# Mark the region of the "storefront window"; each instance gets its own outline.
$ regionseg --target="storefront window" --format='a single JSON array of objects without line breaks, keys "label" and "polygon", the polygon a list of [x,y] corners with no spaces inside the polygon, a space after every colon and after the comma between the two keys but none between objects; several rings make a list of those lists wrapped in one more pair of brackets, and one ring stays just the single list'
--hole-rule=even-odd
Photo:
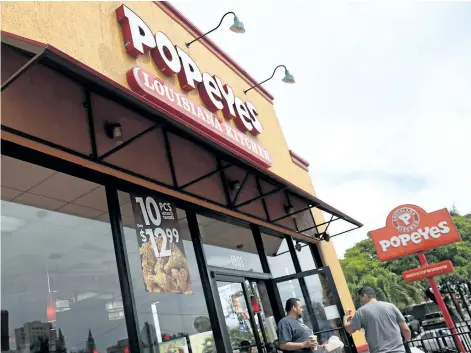
[{"label": "storefront window", "polygon": [[[156,196],[151,196],[152,200],[145,196],[132,195],[133,203],[129,194],[120,192],[119,196],[129,263],[132,279],[142,347],[148,351],[190,351],[194,353],[205,353],[215,346],[194,250],[186,218],[186,213],[172,204],[161,200]],[[141,209],[146,209],[144,217]]]},{"label": "storefront window", "polygon": [[309,294],[316,319],[319,327],[319,331],[323,332],[318,338],[321,343],[326,342],[332,335],[340,336],[338,331],[333,330],[341,326],[341,319],[339,311],[330,288],[324,274],[321,273],[305,277],[305,281]]},{"label": "storefront window", "polygon": [[124,352],[127,346],[127,335],[111,230],[108,220],[108,210],[104,188],[100,185],[2,155],[1,248],[1,289],[2,329],[8,324],[10,351],[23,353],[38,352],[62,353],[69,352]]},{"label": "storefront window", "polygon": [[283,282],[278,283],[277,285],[283,307],[285,307],[286,301],[291,298],[296,298],[300,300],[304,307],[304,310],[302,319],[305,324],[311,328],[313,328],[309,316],[307,308],[305,306],[305,301],[301,289],[300,284],[298,279],[294,279]]},{"label": "storefront window", "polygon": [[272,276],[275,278],[293,274],[296,272],[294,266],[292,258],[288,248],[287,239],[285,239],[262,233],[262,239],[264,244],[265,252],[267,257],[271,272]]},{"label": "storefront window", "polygon": [[208,265],[213,266],[244,271],[263,272],[260,260],[251,229],[238,226],[199,215],[197,217],[204,247],[205,254]]},{"label": "storefront window", "polygon": [[316,269],[316,267],[313,256],[309,247],[308,244],[303,243],[299,243],[299,244],[298,248],[296,252],[300,265],[302,272],[311,270]]}]

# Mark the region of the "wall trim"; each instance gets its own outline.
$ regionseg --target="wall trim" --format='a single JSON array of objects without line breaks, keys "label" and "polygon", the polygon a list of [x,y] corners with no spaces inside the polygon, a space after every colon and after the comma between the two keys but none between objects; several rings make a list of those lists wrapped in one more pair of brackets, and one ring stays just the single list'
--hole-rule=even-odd
[{"label": "wall trim", "polygon": [[301,157],[297,154],[294,151],[290,150],[290,155],[293,162],[300,167],[308,172],[310,163],[308,161]]}]

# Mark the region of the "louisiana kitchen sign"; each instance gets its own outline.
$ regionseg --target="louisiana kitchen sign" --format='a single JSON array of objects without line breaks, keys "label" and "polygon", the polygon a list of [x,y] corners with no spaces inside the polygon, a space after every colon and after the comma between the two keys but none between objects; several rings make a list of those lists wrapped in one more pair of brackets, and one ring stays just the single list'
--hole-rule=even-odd
[{"label": "louisiana kitchen sign", "polygon": [[461,241],[461,238],[457,230],[447,209],[443,209],[428,213],[420,207],[413,205],[402,205],[391,211],[386,220],[386,226],[380,229],[374,230],[369,233],[373,241],[380,261],[387,261],[403,256],[415,254],[433,248]]},{"label": "louisiana kitchen sign", "polygon": [[[218,77],[206,72],[201,72],[196,62],[181,48],[173,44],[169,38],[162,32],[153,33],[147,24],[136,14],[125,5],[121,5],[116,11],[117,20],[121,25],[125,49],[130,56],[136,58],[140,55],[150,55],[157,68],[168,77],[177,76],[183,92],[178,91],[159,78],[137,66],[130,69],[126,74],[128,84],[133,91],[175,116],[186,125],[202,134],[215,140],[224,147],[263,167],[267,168],[272,165],[270,155],[264,147],[260,146],[254,137],[264,132],[258,117],[258,113],[254,104],[235,95],[232,88]],[[190,100],[187,93],[197,89],[203,103],[204,107]],[[225,119],[221,119],[216,113],[221,110]],[[235,129],[230,122],[234,121]]]}]

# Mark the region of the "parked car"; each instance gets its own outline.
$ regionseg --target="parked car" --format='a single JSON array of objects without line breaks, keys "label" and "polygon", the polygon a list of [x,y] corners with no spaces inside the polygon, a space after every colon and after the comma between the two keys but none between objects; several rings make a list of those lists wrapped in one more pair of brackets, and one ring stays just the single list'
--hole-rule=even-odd
[{"label": "parked car", "polygon": [[442,313],[440,312],[436,312],[427,314],[424,316],[424,320],[422,322],[422,326],[426,327],[427,326],[433,325],[440,324],[444,323],[444,318]]},{"label": "parked car", "polygon": [[[409,346],[418,348],[427,353],[458,353],[459,351],[456,346],[453,336],[448,329],[431,329],[422,333],[411,341],[413,343]],[[471,327],[465,325],[457,326],[457,332],[461,341],[464,345],[466,352],[471,352]]]},{"label": "parked car", "polygon": [[428,353],[437,353],[446,352],[447,348],[452,350],[456,348],[452,337],[447,335],[446,331],[442,329],[433,329],[425,332],[419,335],[412,341],[414,346]]}]

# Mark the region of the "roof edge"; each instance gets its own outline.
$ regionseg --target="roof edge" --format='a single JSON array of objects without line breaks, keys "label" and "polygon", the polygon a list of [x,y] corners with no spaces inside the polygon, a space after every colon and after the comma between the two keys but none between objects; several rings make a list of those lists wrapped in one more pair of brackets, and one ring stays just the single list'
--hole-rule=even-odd
[{"label": "roof edge", "polygon": [[297,154],[292,150],[289,150],[292,161],[297,165],[303,169],[307,171],[309,171],[309,168],[310,164],[308,161]]},{"label": "roof edge", "polygon": [[[207,37],[202,37],[199,41],[223,61],[228,64],[250,85],[255,85],[260,83],[256,80],[232,58],[210,39]],[[196,37],[203,35],[204,33],[168,1],[154,1],[155,4],[190,32]],[[274,98],[272,94],[268,92],[265,88],[259,86],[254,88],[265,98],[271,103],[273,103]]]}]

